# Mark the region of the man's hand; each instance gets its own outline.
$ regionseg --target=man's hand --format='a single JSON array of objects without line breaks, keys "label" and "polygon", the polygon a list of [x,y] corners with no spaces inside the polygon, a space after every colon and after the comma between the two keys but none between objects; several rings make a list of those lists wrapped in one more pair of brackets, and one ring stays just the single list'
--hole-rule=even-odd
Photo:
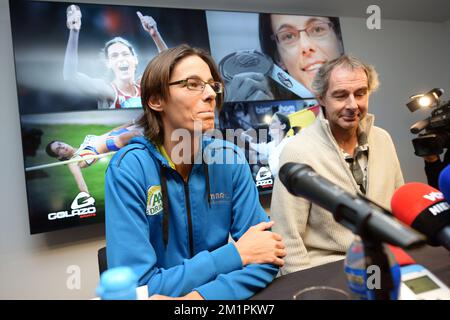
[{"label": "man's hand", "polygon": [[81,20],[82,16],[80,8],[76,5],[71,5],[67,8],[66,12],[67,18],[66,24],[68,29],[70,30],[74,30],[79,31],[81,27]]},{"label": "man's hand", "polygon": [[243,72],[245,73],[236,74],[232,79],[227,85],[225,95],[225,102],[244,101],[271,100],[274,98],[269,87],[268,82],[266,78],[263,74],[254,72]]},{"label": "man's hand", "polygon": [[155,20],[150,16],[143,16],[141,12],[139,11],[136,12],[136,13],[140,20],[143,28],[145,30],[153,37],[157,35],[158,30],[157,29],[157,25]]},{"label": "man's hand", "polygon": [[249,228],[239,240],[235,244],[236,247],[241,257],[242,262],[244,266],[254,263],[259,264],[263,264],[267,263],[276,265],[280,267],[284,265],[284,261],[282,259],[286,254],[285,246],[280,235],[276,233],[267,230],[273,226],[274,222],[270,221],[271,222],[263,222]]}]

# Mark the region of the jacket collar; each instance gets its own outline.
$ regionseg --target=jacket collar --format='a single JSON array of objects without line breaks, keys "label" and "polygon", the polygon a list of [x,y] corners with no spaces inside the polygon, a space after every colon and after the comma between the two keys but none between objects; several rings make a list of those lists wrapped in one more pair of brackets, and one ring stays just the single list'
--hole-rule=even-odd
[{"label": "jacket collar", "polygon": [[[370,132],[374,124],[375,116],[372,114],[367,113],[365,117],[360,121],[358,128],[358,138],[359,142],[367,142],[369,135],[370,137]],[[335,139],[332,133],[329,122],[325,117],[323,110],[322,106],[316,120],[313,125],[319,126],[334,142]],[[360,136],[363,141],[360,141]],[[362,134],[365,137],[361,137]]]},{"label": "jacket collar", "polygon": [[[130,143],[135,143],[144,145],[148,150],[154,159],[158,161],[160,165],[165,166],[163,167],[172,168],[169,162],[159,150],[157,146],[153,142],[149,140],[145,137],[139,136],[141,137],[136,137],[131,140]],[[202,142],[202,151],[204,151],[207,146],[211,144],[215,145],[218,141],[208,136],[203,135],[201,136]],[[202,159],[196,159],[194,163],[203,163]],[[201,154],[197,154],[196,157],[202,156]]]}]

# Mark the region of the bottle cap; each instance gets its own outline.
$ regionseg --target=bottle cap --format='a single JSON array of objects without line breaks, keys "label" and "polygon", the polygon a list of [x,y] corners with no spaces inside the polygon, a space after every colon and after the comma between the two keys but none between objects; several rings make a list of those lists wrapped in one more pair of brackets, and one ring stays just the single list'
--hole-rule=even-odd
[{"label": "bottle cap", "polygon": [[127,267],[116,267],[108,270],[102,273],[99,286],[97,288],[96,292],[99,297],[104,300],[136,300],[136,294],[137,278],[135,274],[131,268]]}]

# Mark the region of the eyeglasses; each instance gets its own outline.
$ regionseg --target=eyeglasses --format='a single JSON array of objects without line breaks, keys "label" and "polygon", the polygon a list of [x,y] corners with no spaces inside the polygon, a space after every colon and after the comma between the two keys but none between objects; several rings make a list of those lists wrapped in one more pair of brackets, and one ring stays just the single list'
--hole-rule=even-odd
[{"label": "eyeglasses", "polygon": [[203,92],[206,86],[207,85],[208,85],[212,88],[214,92],[218,94],[223,92],[223,86],[221,82],[215,81],[210,81],[206,82],[200,79],[194,78],[187,78],[185,79],[169,83],[169,87],[171,85],[182,84],[182,86],[185,86],[188,90],[197,91]]},{"label": "eyeglasses", "polygon": [[318,22],[311,25],[304,29],[297,29],[291,28],[280,31],[275,34],[271,36],[272,39],[277,41],[280,45],[284,46],[288,46],[294,44],[300,40],[300,33],[304,31],[310,38],[315,39],[319,39],[328,36],[334,25],[330,22]]}]

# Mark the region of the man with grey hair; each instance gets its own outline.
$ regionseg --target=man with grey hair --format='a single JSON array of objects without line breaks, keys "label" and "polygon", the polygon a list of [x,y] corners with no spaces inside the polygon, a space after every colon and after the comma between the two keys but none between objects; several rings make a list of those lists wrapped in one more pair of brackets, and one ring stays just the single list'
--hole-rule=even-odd
[{"label": "man with grey hair", "polygon": [[[280,158],[280,166],[287,162],[294,162],[308,164],[320,175],[353,194],[362,194],[386,208],[390,208],[390,200],[395,190],[404,183],[399,161],[390,135],[384,130],[373,125],[374,116],[367,113],[368,109],[369,95],[378,88],[377,74],[374,68],[351,56],[344,55],[323,65],[318,72],[313,82],[313,87],[322,110],[315,122],[292,139],[285,147]],[[277,177],[274,184],[271,207],[271,216],[276,222],[273,230],[283,236],[287,251],[284,267],[279,272],[283,274],[342,259],[354,238],[352,232],[336,222],[330,212],[302,198],[291,195]]]}]

